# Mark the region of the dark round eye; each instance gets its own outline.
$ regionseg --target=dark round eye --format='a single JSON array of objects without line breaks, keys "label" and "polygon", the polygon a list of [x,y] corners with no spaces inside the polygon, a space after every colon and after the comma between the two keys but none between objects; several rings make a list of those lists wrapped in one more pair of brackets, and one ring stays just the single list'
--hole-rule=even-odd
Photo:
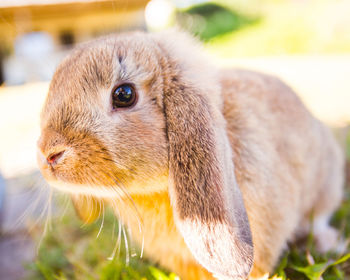
[{"label": "dark round eye", "polygon": [[112,92],[112,105],[113,109],[127,107],[129,107],[135,104],[136,100],[136,92],[134,88],[131,84],[123,84],[116,87],[114,88]]}]

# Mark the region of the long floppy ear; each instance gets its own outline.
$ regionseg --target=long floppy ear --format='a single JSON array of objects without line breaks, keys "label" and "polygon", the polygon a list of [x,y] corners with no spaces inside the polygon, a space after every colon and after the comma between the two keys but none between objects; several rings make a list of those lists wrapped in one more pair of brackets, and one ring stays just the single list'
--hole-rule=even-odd
[{"label": "long floppy ear", "polygon": [[77,194],[72,194],[71,197],[73,205],[78,216],[84,223],[89,224],[95,221],[100,216],[101,210],[101,202],[97,199],[95,197]]},{"label": "long floppy ear", "polygon": [[198,262],[219,279],[246,279],[250,272],[253,261],[253,246],[249,223],[240,190],[235,179],[232,153],[225,126],[225,121],[219,108],[211,103],[209,97],[195,86],[184,80],[179,70],[180,74],[169,79],[167,88],[165,88],[163,99],[169,145],[169,173],[170,179],[169,190],[170,198],[174,211],[175,222],[188,247]]}]

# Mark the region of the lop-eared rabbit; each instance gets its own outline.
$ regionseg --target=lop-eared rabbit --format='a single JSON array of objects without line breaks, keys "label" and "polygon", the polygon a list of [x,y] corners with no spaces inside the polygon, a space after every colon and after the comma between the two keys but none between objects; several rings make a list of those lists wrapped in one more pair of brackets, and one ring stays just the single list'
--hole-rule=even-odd
[{"label": "lop-eared rabbit", "polygon": [[272,271],[287,242],[306,234],[310,228],[310,214],[314,217],[314,233],[319,251],[326,251],[336,244],[336,231],[328,225],[328,220],[341,201],[343,180],[343,157],[341,151],[329,130],[309,113],[294,92],[277,78],[244,70],[231,69],[219,70],[209,64],[197,45],[190,37],[182,33],[172,31],[164,33],[150,34],[140,32],[112,35],[79,46],[61,64],[53,77],[41,117],[41,136],[38,142],[38,162],[44,176],[51,186],[70,193],[78,215],[86,222],[95,221],[105,204],[112,206],[116,214],[131,230],[132,239],[140,245],[144,243],[145,255],[165,268],[175,272],[183,279],[244,279],[257,277]]}]

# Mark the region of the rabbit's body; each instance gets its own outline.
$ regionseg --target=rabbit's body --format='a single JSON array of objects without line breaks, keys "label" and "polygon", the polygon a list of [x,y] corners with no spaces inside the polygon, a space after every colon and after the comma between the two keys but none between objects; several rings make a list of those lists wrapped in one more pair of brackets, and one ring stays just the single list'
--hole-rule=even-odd
[{"label": "rabbit's body", "polygon": [[[227,122],[228,135],[232,147],[236,178],[243,195],[252,232],[255,252],[252,276],[259,276],[272,270],[282,250],[286,248],[287,242],[307,233],[312,212],[315,218],[329,216],[340,203],[342,192],[342,175],[343,157],[330,132],[317,120],[312,117],[291,89],[276,78],[243,70],[224,70],[222,76],[224,103],[223,114]],[[184,279],[212,279],[211,274],[207,273],[195,260],[189,251],[175,225],[168,192],[161,192],[156,194],[136,195],[132,196],[144,225],[143,235],[146,255],[172,271],[176,271]],[[119,209],[123,219],[131,226],[133,235],[139,246],[143,243],[139,229],[139,223],[132,208]],[[167,189],[168,182],[164,180],[162,188]],[[322,232],[315,232],[316,237],[322,238]]]},{"label": "rabbit's body", "polygon": [[[251,72],[239,71],[224,71],[223,91],[225,103],[223,113],[227,122],[227,129],[233,152],[233,159],[235,166],[235,175],[243,195],[251,227],[255,251],[254,266],[256,272],[262,272],[271,271],[281,252],[287,246],[286,242],[304,235],[309,229],[309,224],[312,213],[317,221],[326,225],[331,214],[339,204],[342,196],[342,189],[343,155],[329,130],[317,120],[311,116],[294,92],[279,80],[273,77]],[[315,232],[315,237],[321,239],[324,232]],[[335,244],[335,240],[328,240],[328,249]],[[324,248],[325,244],[318,244],[320,248]]]},{"label": "rabbit's body", "polygon": [[[49,95],[42,114],[42,134],[39,144],[39,163],[44,176],[52,185],[71,193],[77,212],[87,223],[97,216],[98,200],[107,201],[130,229],[132,238],[141,245],[144,240],[145,255],[186,279],[211,279],[214,275],[221,279],[244,279],[249,275],[255,277],[272,271],[287,242],[308,233],[310,216],[314,215],[316,240],[319,248],[324,251],[335,245],[335,231],[328,226],[329,217],[338,205],[342,194],[343,157],[330,132],[309,113],[294,93],[276,78],[242,70],[224,70],[218,73],[201,58],[186,35],[175,33],[170,36],[135,33],[102,39],[79,49],[59,67],[51,84]],[[126,108],[112,107],[115,88],[131,84],[139,93],[136,105]],[[124,203],[118,197],[122,189],[124,194]]]}]

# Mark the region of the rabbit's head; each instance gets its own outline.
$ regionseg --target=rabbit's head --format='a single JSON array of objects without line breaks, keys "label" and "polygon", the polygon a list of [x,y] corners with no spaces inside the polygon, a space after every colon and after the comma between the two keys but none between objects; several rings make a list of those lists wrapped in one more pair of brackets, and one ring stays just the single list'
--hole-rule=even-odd
[{"label": "rabbit's head", "polygon": [[[42,133],[38,143],[38,161],[42,172],[51,185],[71,193],[73,197],[84,195],[95,197],[111,197],[124,188],[131,193],[151,194],[155,192],[168,191],[174,211],[175,222],[187,245],[199,263],[219,278],[244,279],[249,273],[253,259],[253,248],[249,224],[240,191],[235,180],[231,149],[226,132],[225,121],[221,112],[222,103],[220,93],[220,86],[214,68],[206,63],[190,38],[182,33],[171,32],[162,34],[133,33],[106,37],[79,47],[59,66],[53,78],[41,118]],[[84,212],[85,203],[77,204],[78,212]],[[96,208],[98,204],[91,202],[89,207]]]}]

